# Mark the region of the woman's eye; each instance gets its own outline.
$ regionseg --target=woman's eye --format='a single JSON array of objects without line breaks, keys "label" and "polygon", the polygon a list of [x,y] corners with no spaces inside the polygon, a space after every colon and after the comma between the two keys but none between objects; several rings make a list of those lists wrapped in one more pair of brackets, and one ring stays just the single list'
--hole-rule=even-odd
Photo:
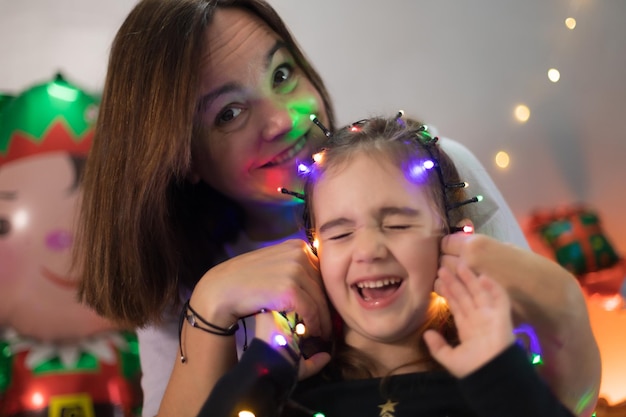
[{"label": "woman's eye", "polygon": [[242,111],[242,109],[234,107],[231,107],[227,108],[219,114],[218,113],[217,119],[216,121],[217,125],[222,125],[230,122],[239,116],[239,115]]},{"label": "woman's eye", "polygon": [[293,73],[293,65],[285,63],[279,66],[275,71],[273,75],[273,87],[277,87],[283,84],[291,78]]}]

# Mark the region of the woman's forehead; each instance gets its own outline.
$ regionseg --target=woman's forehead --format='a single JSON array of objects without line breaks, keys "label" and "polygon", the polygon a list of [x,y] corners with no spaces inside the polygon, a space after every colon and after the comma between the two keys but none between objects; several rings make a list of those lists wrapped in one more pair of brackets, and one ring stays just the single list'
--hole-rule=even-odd
[{"label": "woman's forehead", "polygon": [[202,60],[203,77],[208,83],[215,84],[210,81],[222,78],[231,78],[242,77],[250,73],[267,66],[268,55],[271,55],[280,39],[261,18],[249,12],[235,8],[222,8],[217,10],[213,19],[206,32],[206,45]]}]

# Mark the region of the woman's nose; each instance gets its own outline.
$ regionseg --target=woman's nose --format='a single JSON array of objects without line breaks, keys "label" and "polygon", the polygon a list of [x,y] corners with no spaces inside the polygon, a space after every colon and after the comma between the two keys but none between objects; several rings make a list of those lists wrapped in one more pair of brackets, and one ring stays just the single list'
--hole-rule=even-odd
[{"label": "woman's nose", "polygon": [[354,244],[353,259],[357,262],[364,262],[368,263],[383,259],[387,256],[388,250],[384,238],[379,230],[375,230],[375,228],[363,228],[355,233]]},{"label": "woman's nose", "polygon": [[271,141],[282,138],[290,133],[295,125],[295,120],[293,112],[288,103],[280,100],[272,100],[268,99],[263,101],[261,108],[260,119],[260,123],[262,123],[262,129],[261,134],[263,139],[267,141]]}]

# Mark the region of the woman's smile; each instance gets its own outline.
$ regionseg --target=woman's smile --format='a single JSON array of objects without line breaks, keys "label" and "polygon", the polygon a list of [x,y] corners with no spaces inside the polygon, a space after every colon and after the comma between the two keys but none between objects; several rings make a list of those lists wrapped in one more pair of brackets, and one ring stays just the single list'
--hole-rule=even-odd
[{"label": "woman's smile", "polygon": [[269,161],[263,164],[260,168],[267,168],[283,164],[286,162],[290,161],[304,149],[307,143],[308,139],[308,135],[304,135],[291,147],[287,149],[280,153]]}]

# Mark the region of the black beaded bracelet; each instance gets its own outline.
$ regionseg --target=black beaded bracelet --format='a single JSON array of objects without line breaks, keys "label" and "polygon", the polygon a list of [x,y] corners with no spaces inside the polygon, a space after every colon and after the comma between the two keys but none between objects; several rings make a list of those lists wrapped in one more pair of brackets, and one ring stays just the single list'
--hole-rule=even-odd
[{"label": "black beaded bracelet", "polygon": [[[236,322],[227,328],[223,328],[213,324],[209,322],[197,313],[190,305],[189,300],[188,300],[183,307],[183,313],[185,318],[191,326],[199,329],[209,333],[221,336],[229,336],[234,335],[239,328],[238,322]],[[200,322],[209,327],[204,327],[199,324],[198,321]]]},{"label": "black beaded bracelet", "polygon": [[[238,322],[236,322],[227,328],[220,327],[209,322],[196,312],[190,305],[189,300],[187,300],[183,306],[180,317],[178,331],[179,341],[180,359],[182,363],[186,363],[186,358],[183,352],[182,343],[182,329],[185,319],[193,327],[204,331],[208,333],[220,336],[232,336],[239,328]],[[204,325],[200,325],[201,322]]]}]

